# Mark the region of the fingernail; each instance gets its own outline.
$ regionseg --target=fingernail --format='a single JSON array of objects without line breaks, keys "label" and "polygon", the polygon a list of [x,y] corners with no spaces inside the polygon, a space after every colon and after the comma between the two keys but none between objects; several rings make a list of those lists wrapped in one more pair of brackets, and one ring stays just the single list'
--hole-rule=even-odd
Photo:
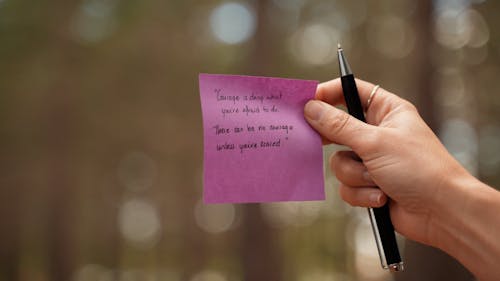
[{"label": "fingernail", "polygon": [[320,101],[312,100],[305,105],[305,107],[304,112],[306,117],[307,117],[312,120],[319,120],[323,112],[324,108]]},{"label": "fingernail", "polygon": [[382,199],[382,194],[378,193],[372,193],[369,198],[372,203],[376,205],[379,205]]},{"label": "fingernail", "polygon": [[371,176],[368,171],[365,171],[362,176],[363,176],[363,179],[368,183],[374,183],[373,178],[372,180]]}]

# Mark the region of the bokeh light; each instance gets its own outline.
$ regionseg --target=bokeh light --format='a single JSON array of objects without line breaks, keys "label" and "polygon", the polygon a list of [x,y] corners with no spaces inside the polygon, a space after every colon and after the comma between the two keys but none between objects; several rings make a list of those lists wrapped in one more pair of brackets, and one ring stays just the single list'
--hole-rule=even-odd
[{"label": "bokeh light", "polygon": [[462,11],[469,7],[469,3],[470,5],[470,0],[434,0],[434,10],[437,12],[441,12],[446,10],[453,11]]},{"label": "bokeh light", "polygon": [[213,33],[217,39],[224,43],[231,44],[239,44],[249,39],[254,33],[256,26],[255,14],[251,8],[244,4],[236,2],[228,2],[222,4],[214,9],[210,17],[210,26]]},{"label": "bokeh light", "polygon": [[200,199],[195,206],[194,213],[195,219],[198,226],[206,232],[215,234],[227,231],[232,227],[234,222],[235,222],[236,212],[234,205],[230,204],[204,204]]},{"label": "bokeh light", "polygon": [[477,160],[478,154],[478,137],[474,128],[468,121],[458,118],[450,118],[452,119],[445,120],[439,134],[441,140],[451,154],[473,175],[477,175],[478,171],[478,164]]},{"label": "bokeh light", "polygon": [[337,45],[340,41],[341,35],[339,31],[332,27],[323,23],[312,23],[296,31],[291,38],[290,43],[291,52],[298,61],[311,65],[322,65],[330,63],[334,60],[336,55]]},{"label": "bokeh light", "polygon": [[[360,20],[349,16],[351,10],[345,7],[346,3],[341,3],[334,1],[323,1],[319,2],[315,2],[310,8],[307,12],[310,18],[316,19],[305,22],[305,25],[317,22],[332,27],[337,30],[343,33],[349,31],[353,26],[353,21]],[[358,10],[362,11],[364,7],[357,6],[355,5]]]},{"label": "bokeh light", "polygon": [[311,225],[319,216],[322,210],[322,202],[317,202],[312,201],[308,202],[286,202],[270,203],[261,205],[261,210],[265,218],[271,226],[277,227],[294,226],[298,226],[296,227]]},{"label": "bokeh light", "polygon": [[114,280],[113,273],[112,271],[100,265],[96,264],[85,264],[78,270],[74,276],[73,281],[110,281]]},{"label": "bokeh light", "polygon": [[[124,270],[120,272],[120,281],[130,281],[143,280],[147,280],[147,281],[156,279],[156,274],[153,272],[148,272],[144,270],[140,269],[129,268]],[[171,280],[175,280],[177,279],[173,279]]]},{"label": "bokeh light", "polygon": [[214,270],[204,270],[194,275],[190,280],[191,281],[227,281],[226,277],[219,272],[218,272]]},{"label": "bokeh light", "polygon": [[141,199],[132,199],[125,202],[121,207],[119,213],[119,224],[120,230],[124,238],[132,244],[141,248],[149,248],[154,246],[160,237],[161,226],[159,216],[153,205],[148,201]]},{"label": "bokeh light", "polygon": [[481,13],[473,9],[469,9],[467,12],[467,15],[470,26],[470,32],[469,39],[467,43],[467,46],[475,48],[481,47],[485,45],[489,41],[490,37],[490,33],[488,25],[485,20]]},{"label": "bokeh light", "polygon": [[96,43],[104,39],[108,36],[115,30],[117,23],[114,14],[117,3],[117,0],[84,0],[82,3],[73,23],[72,29],[75,39],[83,43]]},{"label": "bokeh light", "polygon": [[457,49],[461,48],[466,45],[469,39],[471,30],[467,16],[466,11],[446,10],[439,13],[436,18],[435,38],[437,42],[441,44],[441,45],[450,49]]},{"label": "bokeh light", "polygon": [[489,27],[481,13],[473,9],[462,9],[456,7],[452,8],[444,8],[437,12],[435,26],[435,34],[436,41],[445,47],[454,50],[459,49],[465,46],[476,48],[481,47],[489,41],[490,35]]}]

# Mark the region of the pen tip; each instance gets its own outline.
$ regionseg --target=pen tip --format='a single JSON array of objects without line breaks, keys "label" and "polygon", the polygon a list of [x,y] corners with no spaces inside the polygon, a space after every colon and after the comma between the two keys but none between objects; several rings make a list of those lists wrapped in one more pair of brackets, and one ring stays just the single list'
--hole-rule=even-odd
[{"label": "pen tip", "polygon": [[341,44],[339,42],[337,45],[339,50],[342,49]]}]

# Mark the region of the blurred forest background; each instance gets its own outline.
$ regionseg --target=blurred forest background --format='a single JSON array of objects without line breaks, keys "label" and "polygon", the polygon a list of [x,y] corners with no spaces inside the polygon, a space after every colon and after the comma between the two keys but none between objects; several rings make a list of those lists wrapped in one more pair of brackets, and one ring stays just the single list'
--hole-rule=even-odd
[{"label": "blurred forest background", "polygon": [[[406,280],[473,280],[469,274],[443,253],[408,241],[400,241],[406,257],[407,272],[393,275],[381,270],[366,210],[349,206],[338,199],[336,179],[326,172],[327,200],[323,202],[230,205],[205,205],[201,203],[202,179],[202,127],[197,77],[200,72],[275,76],[325,81],[337,77],[336,44],[341,42],[357,76],[375,83],[416,103],[421,113],[453,154],[474,174],[493,186],[500,187],[500,31],[500,2],[491,0],[359,0],[147,1],[113,0],[46,1],[0,0],[0,280],[173,280],[201,281]],[[340,147],[324,147],[325,157]]]}]

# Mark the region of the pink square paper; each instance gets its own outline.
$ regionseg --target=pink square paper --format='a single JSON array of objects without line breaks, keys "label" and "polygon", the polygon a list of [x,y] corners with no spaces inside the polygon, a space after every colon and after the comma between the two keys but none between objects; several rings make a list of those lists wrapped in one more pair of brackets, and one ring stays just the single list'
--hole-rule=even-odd
[{"label": "pink square paper", "polygon": [[314,97],[318,81],[262,77],[227,75],[199,74],[199,85],[203,117],[204,137],[204,190],[203,195],[205,203],[229,203],[325,200],[321,138],[307,123],[303,116],[303,109],[306,102]]}]

